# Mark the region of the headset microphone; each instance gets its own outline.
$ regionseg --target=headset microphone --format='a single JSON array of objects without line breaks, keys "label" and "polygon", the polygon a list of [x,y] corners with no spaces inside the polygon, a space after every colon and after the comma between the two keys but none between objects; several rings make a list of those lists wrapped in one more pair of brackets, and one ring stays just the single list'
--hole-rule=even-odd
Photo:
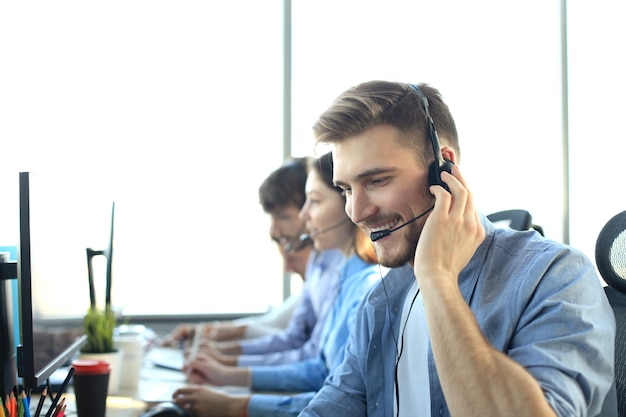
[{"label": "headset microphone", "polygon": [[339,227],[351,219],[347,218],[334,225],[320,231],[314,234],[304,233],[300,235],[295,243],[290,242],[285,244],[282,248],[287,252],[297,252],[303,249],[308,245],[313,244],[313,237],[327,232]]},{"label": "headset microphone", "polygon": [[391,229],[386,229],[378,231],[372,232],[370,234],[370,238],[372,242],[374,242],[382,238],[387,236],[393,232],[419,219],[425,215],[432,210],[435,206],[432,206],[424,212],[417,216],[411,219],[399,226],[395,228]]},{"label": "headset microphone", "polygon": [[[312,239],[306,235],[301,235],[300,235],[296,243],[290,243],[292,242],[286,243],[283,247],[286,253],[287,252],[298,252],[300,251],[312,243]],[[302,239],[303,236],[306,238]]]},{"label": "headset microphone", "polygon": [[278,242],[282,244],[283,250],[286,252],[298,252],[302,250],[313,243],[311,239],[305,239],[301,240],[300,237],[306,228],[305,224],[303,222],[298,231],[297,235],[289,238],[285,237],[281,237]]},{"label": "headset microphone", "polygon": [[334,225],[320,231],[316,233],[310,234],[312,233],[307,233],[300,235],[299,240],[302,242],[309,240],[310,240],[314,237],[332,230],[339,227],[345,223],[352,220],[348,219],[350,218],[345,218],[345,219]]}]

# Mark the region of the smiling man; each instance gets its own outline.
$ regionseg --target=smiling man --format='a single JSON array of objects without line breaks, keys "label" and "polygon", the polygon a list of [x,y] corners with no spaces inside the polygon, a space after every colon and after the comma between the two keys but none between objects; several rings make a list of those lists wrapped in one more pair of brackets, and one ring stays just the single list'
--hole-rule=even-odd
[{"label": "smiling man", "polygon": [[[313,127],[317,142],[332,144],[335,165],[334,183],[346,192],[346,211],[352,220],[373,238],[380,263],[393,268],[362,303],[343,363],[330,375],[321,391],[301,415],[306,416],[530,416],[598,416],[613,380],[615,321],[593,264],[577,249],[545,239],[536,232],[498,229],[475,207],[474,197],[460,167],[460,150],[454,120],[437,89],[427,86],[373,80],[350,89],[341,94]],[[503,175],[502,164],[494,165],[490,175]]]}]

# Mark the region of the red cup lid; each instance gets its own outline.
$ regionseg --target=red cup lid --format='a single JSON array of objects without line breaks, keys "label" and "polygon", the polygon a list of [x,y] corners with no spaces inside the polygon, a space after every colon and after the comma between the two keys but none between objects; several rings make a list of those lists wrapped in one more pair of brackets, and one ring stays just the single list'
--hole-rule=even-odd
[{"label": "red cup lid", "polygon": [[81,359],[77,359],[72,361],[71,365],[75,370],[75,374],[102,374],[109,373],[111,369],[110,363],[102,360]]}]

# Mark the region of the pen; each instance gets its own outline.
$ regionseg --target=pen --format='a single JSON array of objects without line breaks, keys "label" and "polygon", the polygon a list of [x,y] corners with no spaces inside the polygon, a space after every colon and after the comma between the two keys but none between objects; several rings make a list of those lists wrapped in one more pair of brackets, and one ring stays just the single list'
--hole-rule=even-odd
[{"label": "pen", "polygon": [[[197,323],[193,341],[188,359],[188,362],[194,359],[196,356],[198,352],[201,339],[202,338],[203,328],[204,327],[202,323]],[[187,377],[189,377],[190,371],[188,368],[187,373]]]},{"label": "pen", "polygon": [[68,373],[66,377],[54,398],[51,406],[46,414],[46,417],[51,417],[55,410],[61,396],[65,390],[69,382],[69,381],[74,373],[75,369],[74,367],[70,367]]}]

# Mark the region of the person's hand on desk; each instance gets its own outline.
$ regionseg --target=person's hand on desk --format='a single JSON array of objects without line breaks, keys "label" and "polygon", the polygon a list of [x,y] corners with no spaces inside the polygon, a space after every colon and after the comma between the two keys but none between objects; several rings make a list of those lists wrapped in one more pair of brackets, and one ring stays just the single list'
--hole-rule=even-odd
[{"label": "person's hand on desk", "polygon": [[[234,324],[221,322],[211,322],[209,323],[203,323],[203,338],[208,340],[217,341],[225,341],[238,340],[243,338],[247,325]],[[182,344],[188,343],[194,340],[196,325],[192,324],[180,324],[171,332],[162,339],[160,345],[166,347],[178,347]]]},{"label": "person's hand on desk", "polygon": [[203,338],[198,341],[197,350],[194,352],[194,346],[189,346],[184,349],[184,357],[188,360],[192,359],[190,356],[200,353],[212,358],[222,364],[229,366],[237,366],[238,362],[238,355],[234,353],[241,350],[238,344],[235,346],[227,346],[223,344],[232,342],[218,342],[205,339],[207,338]]},{"label": "person's hand on desk", "polygon": [[[160,341],[160,345],[166,347],[179,347],[190,344],[194,339],[196,330],[199,326],[195,324],[180,324],[171,332],[167,335]],[[206,337],[210,331],[211,324],[202,324],[203,332],[203,337]]]},{"label": "person's hand on desk", "polygon": [[249,368],[245,367],[235,367],[222,364],[215,359],[203,353],[199,353],[195,358],[191,358],[185,365],[183,370],[188,376],[189,382],[197,384],[209,384],[219,386],[231,385],[240,386],[249,386],[250,382],[251,372]]},{"label": "person's hand on desk", "polygon": [[203,339],[200,345],[199,351],[225,365],[233,366],[237,366],[238,362],[238,357],[241,353],[241,349],[239,343],[235,342],[220,342],[211,340]]},{"label": "person's hand on desk", "polygon": [[221,341],[238,340],[243,338],[248,325],[219,322],[215,322],[206,333],[207,338],[214,341]]},{"label": "person's hand on desk", "polygon": [[186,409],[193,417],[223,417],[234,416],[238,417],[246,415],[247,406],[249,399],[249,395],[233,395],[217,391],[207,387],[192,386],[181,388],[174,392],[173,397],[174,402],[179,406]]}]

